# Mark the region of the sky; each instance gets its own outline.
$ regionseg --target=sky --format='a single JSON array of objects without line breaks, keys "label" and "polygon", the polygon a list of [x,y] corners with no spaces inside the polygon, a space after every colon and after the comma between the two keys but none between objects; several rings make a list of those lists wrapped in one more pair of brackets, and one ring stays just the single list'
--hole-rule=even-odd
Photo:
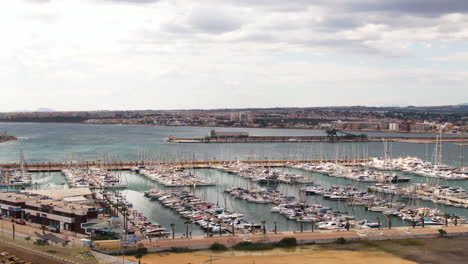
[{"label": "sky", "polygon": [[19,111],[46,108],[65,111],[100,110],[240,108],[251,107],[299,107],[361,105],[373,106],[440,105],[468,103],[468,1],[459,0],[244,0],[9,0],[0,2],[0,111]]}]

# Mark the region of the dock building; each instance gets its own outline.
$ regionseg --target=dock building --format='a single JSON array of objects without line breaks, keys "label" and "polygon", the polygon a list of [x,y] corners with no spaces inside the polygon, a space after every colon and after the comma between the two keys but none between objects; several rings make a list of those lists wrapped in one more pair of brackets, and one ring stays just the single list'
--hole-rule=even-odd
[{"label": "dock building", "polygon": [[23,219],[32,223],[54,227],[58,230],[65,230],[84,234],[85,230],[82,228],[82,224],[87,223],[89,220],[98,218],[98,210],[92,205],[84,204],[82,199],[62,199],[60,200],[36,194],[24,192],[0,192],[0,206],[2,216],[6,216],[18,219]]}]

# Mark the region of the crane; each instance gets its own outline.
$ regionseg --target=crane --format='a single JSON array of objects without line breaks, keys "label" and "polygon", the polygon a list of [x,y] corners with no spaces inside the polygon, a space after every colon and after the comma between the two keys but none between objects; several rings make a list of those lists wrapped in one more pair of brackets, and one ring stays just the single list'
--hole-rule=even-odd
[{"label": "crane", "polygon": [[[343,131],[333,128],[331,129],[327,129],[326,131],[328,140],[331,141],[337,141],[341,139],[359,139],[364,140],[362,139],[367,139],[367,135],[365,134],[354,134]],[[340,133],[341,135],[337,134]]]}]

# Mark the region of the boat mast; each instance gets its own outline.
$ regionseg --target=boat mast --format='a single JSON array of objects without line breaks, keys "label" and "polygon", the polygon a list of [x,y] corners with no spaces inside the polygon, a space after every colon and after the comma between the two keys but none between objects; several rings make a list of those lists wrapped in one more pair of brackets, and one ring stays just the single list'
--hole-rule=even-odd
[{"label": "boat mast", "polygon": [[462,126],[460,133],[461,132],[460,144],[461,152],[460,159],[461,157],[461,169],[463,172],[464,168],[464,130]]}]

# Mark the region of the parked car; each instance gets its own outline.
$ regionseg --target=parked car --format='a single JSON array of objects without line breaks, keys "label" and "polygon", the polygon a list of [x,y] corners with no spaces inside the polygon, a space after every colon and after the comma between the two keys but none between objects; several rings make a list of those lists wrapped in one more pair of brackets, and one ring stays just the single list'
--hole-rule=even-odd
[{"label": "parked car", "polygon": [[47,230],[55,233],[59,233],[60,232],[60,228],[56,226],[47,226],[46,228]]},{"label": "parked car", "polygon": [[24,220],[20,219],[19,219],[14,222],[17,224],[22,225],[26,225],[26,222]]}]

